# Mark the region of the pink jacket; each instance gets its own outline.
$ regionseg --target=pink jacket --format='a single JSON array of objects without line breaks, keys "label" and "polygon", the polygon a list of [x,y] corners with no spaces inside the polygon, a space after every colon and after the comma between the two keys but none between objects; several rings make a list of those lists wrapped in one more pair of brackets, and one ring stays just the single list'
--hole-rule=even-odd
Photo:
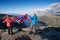
[{"label": "pink jacket", "polygon": [[12,20],[8,18],[7,18],[2,22],[5,23],[6,21],[6,26],[9,27],[11,27]]}]

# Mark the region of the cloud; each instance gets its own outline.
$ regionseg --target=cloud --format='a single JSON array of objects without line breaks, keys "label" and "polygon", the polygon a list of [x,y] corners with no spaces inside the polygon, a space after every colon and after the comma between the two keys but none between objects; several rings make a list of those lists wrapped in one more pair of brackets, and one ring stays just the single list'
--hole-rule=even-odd
[{"label": "cloud", "polygon": [[31,12],[31,14],[35,14],[33,13],[40,14],[60,14],[59,11],[60,13],[60,2],[52,4],[51,5],[45,8],[39,9],[37,9]]}]

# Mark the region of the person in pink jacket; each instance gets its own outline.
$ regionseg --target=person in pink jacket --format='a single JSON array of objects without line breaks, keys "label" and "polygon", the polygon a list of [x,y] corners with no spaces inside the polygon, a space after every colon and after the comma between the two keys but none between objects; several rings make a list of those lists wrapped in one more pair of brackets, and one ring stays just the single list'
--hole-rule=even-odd
[{"label": "person in pink jacket", "polygon": [[[11,29],[13,29],[11,25],[12,23],[12,21],[8,15],[7,15],[5,19],[4,21],[3,19],[3,23],[6,23],[6,25],[8,29],[8,33],[9,35],[12,34],[13,34],[13,30]],[[12,33],[10,33],[10,32],[11,32]]]}]

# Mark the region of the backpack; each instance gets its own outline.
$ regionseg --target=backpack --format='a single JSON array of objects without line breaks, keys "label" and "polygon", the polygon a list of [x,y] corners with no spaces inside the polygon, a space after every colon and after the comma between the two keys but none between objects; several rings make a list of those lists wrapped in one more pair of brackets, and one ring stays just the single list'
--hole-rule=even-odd
[{"label": "backpack", "polygon": [[28,27],[30,26],[30,22],[25,19],[24,21],[23,19],[23,21],[27,28]]}]

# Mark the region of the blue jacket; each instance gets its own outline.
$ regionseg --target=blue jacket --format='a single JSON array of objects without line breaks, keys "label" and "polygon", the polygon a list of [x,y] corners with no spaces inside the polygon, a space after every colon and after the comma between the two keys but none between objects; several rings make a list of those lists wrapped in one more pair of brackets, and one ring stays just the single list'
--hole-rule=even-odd
[{"label": "blue jacket", "polygon": [[34,25],[36,24],[37,20],[37,16],[31,16],[31,24]]}]

